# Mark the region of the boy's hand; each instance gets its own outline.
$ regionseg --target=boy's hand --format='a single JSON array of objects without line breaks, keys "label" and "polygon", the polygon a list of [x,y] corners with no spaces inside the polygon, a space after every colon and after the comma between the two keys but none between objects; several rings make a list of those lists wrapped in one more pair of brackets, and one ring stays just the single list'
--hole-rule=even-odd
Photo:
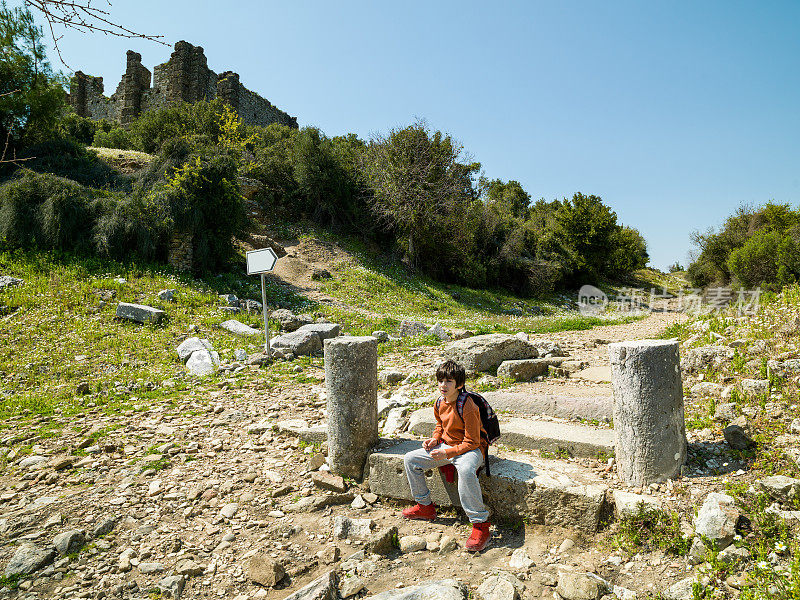
[{"label": "boy's hand", "polygon": [[447,458],[446,451],[443,449],[437,449],[430,451],[430,454],[431,458],[438,460]]},{"label": "boy's hand", "polygon": [[429,452],[431,451],[431,449],[438,445],[438,443],[435,439],[431,438],[423,441],[422,445],[423,449]]}]

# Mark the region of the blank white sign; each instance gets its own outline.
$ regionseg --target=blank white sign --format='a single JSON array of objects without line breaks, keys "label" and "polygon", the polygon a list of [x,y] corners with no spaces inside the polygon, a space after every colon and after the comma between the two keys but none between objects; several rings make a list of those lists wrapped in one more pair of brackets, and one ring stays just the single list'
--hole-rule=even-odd
[{"label": "blank white sign", "polygon": [[248,275],[258,274],[271,271],[274,267],[278,257],[272,248],[265,248],[246,252],[247,268]]}]

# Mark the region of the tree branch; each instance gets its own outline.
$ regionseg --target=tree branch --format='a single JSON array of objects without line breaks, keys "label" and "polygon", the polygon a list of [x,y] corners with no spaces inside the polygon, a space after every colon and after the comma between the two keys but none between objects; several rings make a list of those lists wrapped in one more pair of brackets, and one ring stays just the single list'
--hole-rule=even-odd
[{"label": "tree branch", "polygon": [[[60,60],[66,67],[70,68],[63,58],[59,45],[59,41],[63,36],[56,34],[55,26],[60,26],[66,29],[73,29],[82,33],[92,32],[126,38],[144,39],[168,46],[163,40],[164,36],[139,33],[111,20],[110,12],[92,5],[92,0],[25,0],[25,6],[35,9],[41,13],[47,23],[54,46]],[[110,0],[105,0],[110,7]]]}]

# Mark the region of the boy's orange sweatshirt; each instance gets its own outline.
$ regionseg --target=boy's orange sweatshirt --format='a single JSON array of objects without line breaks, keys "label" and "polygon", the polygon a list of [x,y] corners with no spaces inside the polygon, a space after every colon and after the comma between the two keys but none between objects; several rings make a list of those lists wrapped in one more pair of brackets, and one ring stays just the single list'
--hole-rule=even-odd
[{"label": "boy's orange sweatshirt", "polygon": [[437,424],[431,437],[439,442],[443,442],[450,446],[446,451],[446,457],[452,458],[478,448],[484,450],[487,445],[485,438],[480,436],[483,430],[478,407],[471,398],[467,398],[463,407],[463,421],[459,415],[455,403],[450,404],[443,398],[433,406]]}]

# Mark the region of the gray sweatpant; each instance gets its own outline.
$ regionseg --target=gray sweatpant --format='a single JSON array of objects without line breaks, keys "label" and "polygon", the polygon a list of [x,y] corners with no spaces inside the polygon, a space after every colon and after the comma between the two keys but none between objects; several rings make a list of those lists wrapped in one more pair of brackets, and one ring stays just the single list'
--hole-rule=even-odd
[{"label": "gray sweatpant", "polygon": [[[423,447],[404,454],[404,463],[405,471],[413,497],[417,503],[424,505],[431,504],[430,492],[425,480],[424,471],[428,469],[441,467],[449,463],[454,465],[458,473],[458,490],[460,502],[471,523],[480,523],[488,520],[489,514],[482,500],[482,493],[476,472],[479,467],[483,465],[484,459],[483,454],[480,448],[468,452],[449,459],[433,459]],[[450,446],[441,442],[436,448],[447,450]]]}]

